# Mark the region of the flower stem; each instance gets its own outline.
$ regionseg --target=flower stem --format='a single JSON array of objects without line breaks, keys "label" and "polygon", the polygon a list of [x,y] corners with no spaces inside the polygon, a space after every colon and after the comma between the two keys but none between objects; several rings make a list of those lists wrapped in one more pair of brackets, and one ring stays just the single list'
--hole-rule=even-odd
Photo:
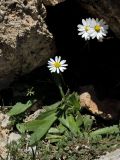
[{"label": "flower stem", "polygon": [[65,99],[65,95],[63,89],[63,78],[61,74],[54,74],[54,76],[53,77],[56,84],[59,89],[60,93],[63,99],[64,97]]},{"label": "flower stem", "polygon": [[65,94],[64,93],[61,85],[59,83],[58,87],[60,91],[60,93],[63,99],[64,97],[65,99]]}]

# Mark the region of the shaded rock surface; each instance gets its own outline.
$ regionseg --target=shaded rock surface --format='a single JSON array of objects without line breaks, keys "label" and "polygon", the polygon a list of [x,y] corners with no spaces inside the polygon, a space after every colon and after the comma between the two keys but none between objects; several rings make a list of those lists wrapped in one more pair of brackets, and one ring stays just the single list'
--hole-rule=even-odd
[{"label": "shaded rock surface", "polygon": [[35,68],[44,64],[49,57],[53,55],[56,51],[56,50],[52,34],[49,31],[45,22],[46,12],[45,6],[43,4],[41,0],[6,0],[1,0],[0,3],[0,89],[4,88],[18,76],[22,75],[29,72]]},{"label": "shaded rock surface", "polygon": [[47,5],[53,6],[61,2],[64,2],[66,0],[43,0],[43,2],[46,6]]}]

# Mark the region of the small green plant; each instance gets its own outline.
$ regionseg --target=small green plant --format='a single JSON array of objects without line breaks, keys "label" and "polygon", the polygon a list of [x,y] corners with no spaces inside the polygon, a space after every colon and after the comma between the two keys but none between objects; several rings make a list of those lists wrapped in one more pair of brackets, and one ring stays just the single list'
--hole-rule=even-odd
[{"label": "small green plant", "polygon": [[6,160],[36,160],[36,147],[34,148],[35,147],[30,147],[29,148],[28,143],[25,136],[21,136],[23,137],[19,140],[19,144],[18,142],[14,142],[14,141],[7,145],[8,152],[8,156],[7,156]]},{"label": "small green plant", "polygon": [[[72,93],[65,96],[65,98],[60,101],[62,102],[58,102],[53,105],[45,107],[45,112],[41,113],[35,120],[25,123],[19,124],[17,124],[17,129],[22,133],[27,132],[25,131],[33,132],[30,139],[30,144],[32,145],[36,142],[37,142],[45,136],[48,132],[48,130],[50,135],[51,130],[55,132],[60,132],[62,133],[65,129],[69,130],[75,135],[79,134],[80,130],[79,129],[79,117],[80,115],[78,114],[80,110],[80,105],[78,100],[78,96],[76,93]],[[50,128],[54,126],[56,127],[50,130]],[[56,125],[57,124],[59,125]],[[54,136],[55,138],[55,135]]]},{"label": "small green plant", "polygon": [[[82,109],[80,105],[79,95],[75,92],[71,93],[68,90],[66,94],[63,91],[63,78],[60,72],[64,71],[66,68],[67,64],[64,63],[67,61],[63,60],[61,62],[61,57],[56,57],[55,60],[51,59],[48,62],[49,66],[48,67],[52,73],[53,71],[54,73],[54,78],[57,85],[60,91],[62,97],[61,101],[57,102],[56,103],[49,106],[44,107],[44,112],[41,112],[39,116],[34,120],[24,123],[21,121],[15,124],[19,132],[23,134],[28,133],[30,134],[29,145],[31,146],[37,144],[42,140],[47,140],[51,142],[52,143],[58,143],[64,140],[69,137],[70,133],[72,137],[78,137],[87,139],[87,141],[94,140],[92,141],[97,141],[101,140],[103,136],[113,135],[116,134],[116,135],[120,133],[120,129],[119,125],[116,125],[99,129],[94,129],[93,126],[95,119],[93,116],[85,114],[81,114]],[[28,101],[26,104],[18,103],[14,106],[13,107],[8,113],[10,116],[15,117],[20,115],[24,113],[32,106],[32,102]]]},{"label": "small green plant", "polygon": [[[114,134],[106,136],[106,137],[94,139],[94,140],[87,137],[78,135],[76,138],[71,132],[66,132],[62,138],[61,140],[60,140],[56,143],[50,143],[50,141],[42,140],[44,141],[39,141],[36,147],[30,147],[28,146],[28,142],[24,136],[23,137],[20,141],[20,143],[19,144],[15,143],[10,143],[12,144],[8,145],[9,152],[8,153],[9,159],[14,160],[51,160],[55,159],[56,160],[60,159],[71,160],[91,160],[95,159],[104,154],[107,152],[113,151],[114,150],[120,147],[120,134]],[[9,160],[7,159],[2,159],[5,160]],[[32,150],[33,148],[33,152]]]},{"label": "small green plant", "polygon": [[26,96],[30,96],[30,97],[35,95],[34,87],[30,87],[32,88],[28,88],[27,91]]}]

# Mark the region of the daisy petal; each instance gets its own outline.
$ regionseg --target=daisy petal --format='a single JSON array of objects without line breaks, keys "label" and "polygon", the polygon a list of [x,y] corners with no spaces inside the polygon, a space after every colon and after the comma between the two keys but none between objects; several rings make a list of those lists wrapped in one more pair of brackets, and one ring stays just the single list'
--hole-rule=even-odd
[{"label": "daisy petal", "polygon": [[61,60],[61,56],[58,57],[58,62],[62,61]]},{"label": "daisy petal", "polygon": [[85,20],[83,19],[82,18],[82,22],[85,27],[87,24]]},{"label": "daisy petal", "polygon": [[62,66],[64,64],[66,63],[66,60],[63,60],[60,62]]},{"label": "daisy petal", "polygon": [[65,67],[69,65],[68,64],[64,64],[61,66]]},{"label": "daisy petal", "polygon": [[51,62],[55,62],[51,57],[50,60]]},{"label": "daisy petal", "polygon": [[58,62],[58,56],[55,57],[55,62]]},{"label": "daisy petal", "polygon": [[59,75],[60,72],[58,68],[57,67],[57,72]]}]

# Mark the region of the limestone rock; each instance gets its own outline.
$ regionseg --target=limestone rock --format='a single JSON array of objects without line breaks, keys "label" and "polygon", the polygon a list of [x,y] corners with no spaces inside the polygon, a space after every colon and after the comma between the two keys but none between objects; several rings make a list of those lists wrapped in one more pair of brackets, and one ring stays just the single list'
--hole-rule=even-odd
[{"label": "limestone rock", "polygon": [[113,150],[110,154],[109,152],[105,155],[102,156],[98,159],[95,160],[120,160],[120,149],[118,149],[114,151]]},{"label": "limestone rock", "polygon": [[1,129],[0,127],[0,155],[2,158],[6,158],[7,154],[7,150],[6,145],[7,143],[9,130],[7,129]]},{"label": "limestone rock", "polygon": [[10,133],[10,132],[12,129],[12,127],[11,129],[9,125],[10,123],[9,116],[1,112],[0,113],[0,156],[5,159],[6,159],[8,153],[6,152],[8,151],[6,145],[12,142],[13,141],[19,142],[18,141],[21,137],[21,135],[13,132]]},{"label": "limestone rock", "polygon": [[14,140],[14,142],[18,142],[18,141],[21,137],[21,135],[13,132],[11,133],[10,134],[8,140],[8,144],[12,143]]},{"label": "limestone rock", "polygon": [[2,128],[7,128],[5,127],[9,126],[10,120],[9,119],[10,117],[8,115],[0,113],[0,124]]},{"label": "limestone rock", "polygon": [[0,156],[1,154],[2,158],[6,158],[7,154],[6,144],[7,144],[9,132],[9,128],[8,130],[7,127],[10,121],[9,120],[9,116],[7,116],[7,115],[0,112]]},{"label": "limestone rock", "polygon": [[94,94],[94,98],[93,95],[92,97],[90,93],[86,92],[85,92],[81,94],[80,97],[80,103],[81,107],[85,107],[88,110],[93,114],[101,116],[102,118],[110,120],[110,119],[117,120],[119,119],[120,115],[120,102],[119,100],[111,99],[106,99],[102,101],[100,101]]},{"label": "limestone rock", "polygon": [[84,107],[85,107],[94,114],[100,114],[103,112],[99,111],[98,105],[96,104],[97,103],[93,101],[91,95],[87,92],[85,92],[81,94],[80,97],[80,105]]},{"label": "limestone rock", "polygon": [[52,34],[50,33],[44,20],[44,19],[46,15],[46,10],[42,2],[42,0],[36,1],[38,0],[1,0],[0,3],[0,89],[6,87],[17,77],[29,72],[37,67],[42,65],[46,62],[49,57],[53,55],[56,51],[56,50]]},{"label": "limestone rock", "polygon": [[57,4],[65,1],[66,0],[43,0],[43,2],[46,6],[47,5],[53,6]]}]

